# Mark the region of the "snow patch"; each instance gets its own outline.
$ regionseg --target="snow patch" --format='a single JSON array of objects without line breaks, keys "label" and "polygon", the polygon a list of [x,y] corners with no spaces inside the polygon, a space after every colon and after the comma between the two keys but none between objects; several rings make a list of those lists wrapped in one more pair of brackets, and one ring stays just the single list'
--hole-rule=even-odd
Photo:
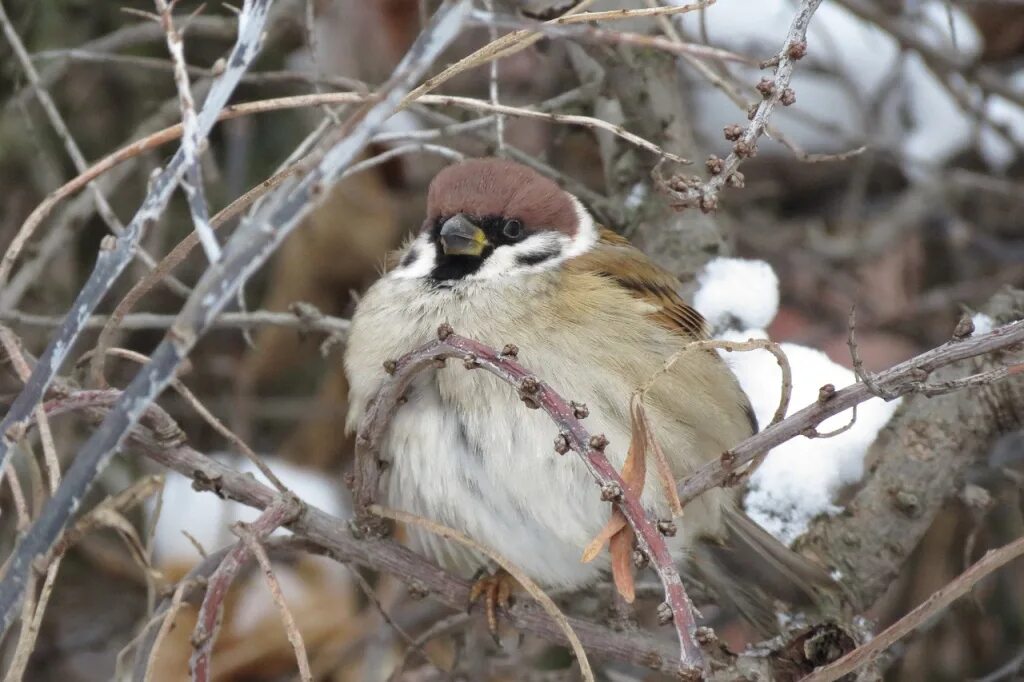
[{"label": "snow patch", "polygon": [[[230,530],[231,525],[239,521],[252,522],[259,516],[259,511],[236,502],[221,499],[212,493],[193,491],[191,479],[172,472],[167,474],[161,512],[154,534],[154,555],[158,564],[192,564],[199,560],[198,552],[182,531],[186,531],[196,539],[207,552],[213,552],[237,540]],[[351,515],[337,484],[322,473],[294,465],[274,457],[264,456],[263,460],[279,479],[303,501],[331,515],[342,518]],[[214,459],[240,472],[250,474],[265,485],[272,486],[248,459],[220,452]],[[151,499],[146,512],[151,515],[156,507]],[[287,530],[279,529],[274,535],[289,534]]]},{"label": "snow patch", "polygon": [[977,313],[971,317],[974,327],[974,334],[985,334],[993,330],[996,326],[995,321],[989,316],[983,313]]},{"label": "snow patch", "polygon": [[732,258],[716,258],[708,263],[698,278],[699,289],[694,300],[694,305],[716,330],[727,328],[766,328],[777,313],[779,300],[778,278],[769,264],[763,261]]},{"label": "snow patch", "polygon": [[[744,504],[750,517],[787,545],[805,532],[811,520],[821,514],[834,514],[842,510],[835,502],[842,487],[859,481],[863,475],[865,453],[900,402],[884,402],[877,398],[858,405],[856,424],[841,434],[827,439],[798,436],[771,450],[763,465],[752,475]],[[698,279],[700,287],[695,297],[695,307],[720,329],[726,321],[745,323],[718,333],[717,338],[733,341],[769,338],[764,329],[775,316],[779,301],[778,280],[768,263],[735,259],[717,259],[709,263]],[[852,371],[830,360],[821,350],[785,342],[780,346],[790,362],[793,383],[788,416],[816,401],[820,387],[828,383],[839,389],[856,382]],[[738,378],[762,427],[770,422],[780,401],[782,373],[774,356],[766,350],[719,353]],[[817,429],[823,434],[847,425],[852,415],[849,410],[825,420]]]}]

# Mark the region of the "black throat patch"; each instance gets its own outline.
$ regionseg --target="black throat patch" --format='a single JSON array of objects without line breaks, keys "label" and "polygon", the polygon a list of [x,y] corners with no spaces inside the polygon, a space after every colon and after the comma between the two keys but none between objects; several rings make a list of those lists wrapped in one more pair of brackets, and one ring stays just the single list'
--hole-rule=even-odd
[{"label": "black throat patch", "polygon": [[441,229],[446,217],[442,216],[435,221],[430,231],[431,243],[435,251],[435,266],[428,276],[431,281],[440,285],[447,281],[459,280],[478,271],[489,256],[493,253],[495,246],[499,246],[509,242],[502,235],[502,228],[507,220],[500,216],[488,216],[474,221],[485,233],[490,243],[479,256],[453,255],[445,255],[439,239]]}]

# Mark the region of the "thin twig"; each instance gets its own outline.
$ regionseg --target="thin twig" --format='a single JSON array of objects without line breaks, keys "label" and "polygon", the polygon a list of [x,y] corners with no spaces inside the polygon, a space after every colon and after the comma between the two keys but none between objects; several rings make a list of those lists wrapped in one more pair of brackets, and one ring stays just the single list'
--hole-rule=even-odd
[{"label": "thin twig", "polygon": [[[347,121],[301,181],[294,186],[280,188],[273,201],[235,231],[224,250],[224,257],[208,268],[169,333],[151,355],[151,362],[140,370],[99,427],[77,453],[63,485],[12,554],[6,575],[0,585],[0,632],[6,632],[23,597],[32,560],[50,549],[88,490],[159,394],[168,386],[186,356],[247,279],[253,275],[314,206],[318,197],[352,162],[374,132],[382,125],[438,55],[456,37],[470,8],[468,0],[456,0],[443,5],[426,31],[420,35],[387,83],[380,89],[376,103],[366,106]],[[58,345],[76,338],[83,320],[92,312],[92,306],[75,305],[67,326],[75,332],[71,339],[59,333],[35,368],[40,377],[19,395],[0,427],[5,431],[10,424],[25,421],[60,367],[59,361],[69,350]],[[104,294],[110,283],[104,278],[93,287],[87,284],[79,299]],[[206,115],[217,89],[215,85],[200,116],[203,125],[212,124],[215,113]],[[240,37],[244,37],[255,20],[242,11]],[[120,273],[120,259],[108,264]],[[130,253],[130,243],[118,248],[125,254]],[[257,46],[242,42],[253,55]],[[10,448],[6,439],[0,457]],[[250,10],[258,6],[248,2],[244,8]],[[247,63],[239,57],[240,69]],[[229,62],[227,74],[234,72]]]},{"label": "thin twig", "polygon": [[[181,380],[176,378],[171,382],[171,386],[196,412],[200,417],[218,433],[236,447],[267,479],[280,493],[287,494],[291,492],[256,452],[240,437],[232,431],[217,418]],[[141,353],[121,348],[109,348],[106,353],[114,356],[130,360],[140,364],[145,364],[149,362],[149,358]],[[79,363],[87,361],[92,351],[79,358]]]},{"label": "thin twig", "polygon": [[279,583],[275,575],[267,553],[251,524],[237,524],[240,537],[252,555],[257,559],[274,602],[278,610],[289,641],[292,646],[298,666],[300,679],[304,682],[312,682],[313,678],[304,642],[293,617],[286,603]]},{"label": "thin twig", "polygon": [[[2,2],[0,2],[0,25],[28,79],[31,88],[43,109],[48,121],[61,140],[78,173],[84,173],[89,166],[78,146],[55,104],[43,85],[39,76],[23,43],[9,20]],[[103,193],[95,183],[90,181],[87,185],[91,193],[98,212],[113,234],[121,235],[125,228],[120,222]],[[152,268],[156,261],[147,253],[140,250],[137,255],[148,268]],[[0,286],[6,280],[0,274]]]},{"label": "thin twig", "polygon": [[952,603],[969,592],[981,580],[1008,563],[1024,555],[1024,536],[998,549],[992,550],[956,578],[932,594],[927,600],[865,644],[850,652],[838,660],[816,670],[811,674],[803,678],[801,682],[832,682],[869,664],[875,660],[894,644],[942,611]]},{"label": "thin twig", "polygon": [[[307,332],[317,332],[333,335],[346,336],[350,326],[349,320],[317,313],[312,315],[261,310],[244,313],[223,312],[209,323],[212,329],[234,329],[243,328],[254,329],[267,326],[277,326]],[[137,313],[126,316],[121,322],[119,328],[125,330],[169,330],[177,316],[148,313]],[[64,321],[61,317],[23,313],[19,311],[0,313],[0,323],[30,327],[52,328],[60,325]],[[84,319],[83,329],[98,329],[106,325],[111,318],[106,315],[94,315]],[[302,313],[316,309],[308,304],[303,304]]]},{"label": "thin twig", "polygon": [[[195,682],[208,682],[211,678],[212,652],[223,616],[224,601],[235,577],[247,559],[250,547],[244,539],[238,541],[225,556],[209,580],[206,592],[191,639],[193,651],[190,661],[191,679]],[[247,528],[250,538],[265,538],[278,528],[296,517],[300,510],[300,505],[294,497],[282,496],[269,505],[257,519]]]},{"label": "thin twig", "polygon": [[809,22],[822,0],[801,0],[783,47],[773,60],[775,67],[773,77],[764,80],[761,90],[763,97],[755,109],[749,126],[741,130],[736,126],[737,132],[729,134],[728,139],[734,140],[732,151],[725,159],[714,165],[713,174],[706,182],[672,181],[660,183],[669,194],[674,206],[681,208],[695,207],[710,213],[718,208],[720,191],[730,182],[742,184],[737,172],[742,160],[756,154],[758,140],[765,132],[772,113],[777,104],[788,94],[792,93],[789,87],[795,63],[806,54],[807,45],[806,38]]},{"label": "thin twig", "polygon": [[[349,521],[335,518],[307,503],[301,515],[287,526],[293,533],[323,548],[337,560],[396,575],[405,582],[429,593],[445,605],[458,610],[466,609],[471,584],[442,570],[421,556],[395,543],[372,539],[357,539],[351,533]],[[181,431],[161,408],[152,404],[147,411],[147,418],[132,431],[132,446],[155,462],[191,479],[194,487],[257,509],[265,509],[281,497],[275,491],[249,475],[241,473],[203,455],[187,445],[183,439],[165,435]],[[610,630],[593,622],[569,617],[569,624],[592,656],[622,661],[665,673],[678,672],[678,656],[658,640]],[[44,404],[50,417],[83,410],[97,421],[120,399],[121,392],[115,389],[103,391],[78,391],[62,383],[67,394]],[[568,644],[563,631],[544,611],[529,604],[511,606],[508,616],[513,627],[548,640]],[[145,629],[146,634],[136,656],[136,680],[141,680],[153,649],[154,621]],[[218,566],[225,553],[216,552],[203,562],[207,575]]]},{"label": "thin twig", "polygon": [[165,32],[167,45],[174,67],[174,78],[178,93],[182,119],[182,151],[184,155],[185,172],[180,182],[186,196],[194,228],[210,263],[220,259],[220,247],[209,223],[209,211],[206,200],[200,159],[205,136],[198,123],[184,51],[182,36],[174,26],[170,4],[165,0],[154,0]]},{"label": "thin twig", "polygon": [[[181,138],[183,127],[179,124],[162,129],[111,153],[50,194],[30,214],[19,229],[0,262],[0,303],[7,304],[2,292],[2,285],[6,282],[17,259],[40,224],[60,202],[115,166],[163,144]],[[500,105],[496,107],[485,101],[467,97],[426,95],[417,100],[420,104],[438,106],[453,106],[469,110],[544,120],[554,123],[577,125],[597,130],[606,130],[661,157],[680,163],[688,163],[684,159],[668,153],[653,143],[627,131],[621,127],[593,117],[578,115],[562,115],[555,112],[543,111],[544,107],[529,108]],[[252,114],[329,104],[353,104],[374,102],[378,96],[347,92],[274,98],[227,106],[218,113],[217,121],[223,121]],[[220,213],[234,215],[238,212],[230,206]],[[175,167],[177,155],[169,167]],[[525,161],[529,160],[516,156],[517,160]],[[586,195],[586,189],[576,194]],[[265,191],[270,186],[261,186]],[[274,176],[280,181],[284,177]],[[216,216],[211,222],[216,224]],[[160,183],[159,177],[154,186]]]},{"label": "thin twig", "polygon": [[[184,170],[184,154],[180,149],[167,167],[159,174],[131,223],[114,243],[104,242],[92,274],[79,293],[61,328],[51,340],[34,368],[31,376],[0,423],[0,471],[5,466],[12,442],[8,434],[12,426],[23,423],[30,417],[59,370],[82,330],[82,321],[92,313],[131,260],[145,227],[160,216]],[[26,579],[33,557],[48,551],[82,499],[91,482],[116,450],[116,442],[102,452],[93,452],[90,457],[76,457],[65,481],[10,558],[7,572],[0,586],[0,633],[7,631],[27,586]],[[239,19],[239,35],[224,73],[213,85],[199,117],[200,130],[206,135],[240,77],[256,54],[271,0],[247,0]],[[145,392],[155,399],[154,386],[147,386]],[[145,400],[137,417],[145,410]]]},{"label": "thin twig", "polygon": [[[684,504],[710,489],[723,484],[748,462],[784,442],[803,433],[810,427],[815,427],[826,419],[877,396],[866,384],[859,382],[830,394],[826,400],[819,400],[747,439],[729,451],[726,456],[706,465],[678,485],[679,496]],[[1013,346],[1024,341],[1024,321],[1019,321],[995,329],[988,333],[944,344],[874,375],[876,387],[887,395],[901,395],[912,392],[933,371],[956,362]],[[958,386],[951,386],[950,390],[957,390]]]},{"label": "thin twig", "polygon": [[471,617],[469,613],[456,613],[439,620],[432,625],[415,638],[405,650],[401,658],[388,678],[388,682],[399,682],[407,664],[412,654],[418,653],[429,661],[423,646],[435,638],[449,633],[462,627],[469,623]]},{"label": "thin twig", "polygon": [[[487,12],[478,11],[473,14],[474,20],[482,25],[493,26],[507,26],[513,28],[527,27],[531,30],[549,37],[562,37],[597,44],[628,45],[666,52],[678,56],[686,55],[699,59],[732,62],[753,66],[758,65],[758,61],[733,51],[701,44],[690,43],[683,40],[673,40],[645,34],[622,31],[610,31],[587,26],[576,25],[577,22],[565,22],[561,25],[527,21],[520,18]],[[572,18],[584,18],[590,15],[583,14]],[[675,11],[685,7],[671,7]],[[641,13],[646,10],[633,10]]]},{"label": "thin twig", "polygon": [[[499,103],[499,89],[498,82],[499,76],[498,59],[490,61],[489,88],[489,97],[491,105],[497,107]],[[498,156],[503,156],[505,151],[505,119],[503,114],[499,113],[494,117],[495,125],[495,137]],[[488,26],[490,40],[494,43],[498,38],[498,26],[491,22]],[[493,0],[484,0],[484,4],[489,13],[493,14],[494,10]]]}]

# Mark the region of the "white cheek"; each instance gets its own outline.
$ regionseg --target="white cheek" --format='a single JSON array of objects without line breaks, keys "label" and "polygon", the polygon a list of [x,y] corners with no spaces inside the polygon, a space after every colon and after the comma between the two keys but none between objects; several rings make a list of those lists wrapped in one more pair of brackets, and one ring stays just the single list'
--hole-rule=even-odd
[{"label": "white cheek", "polygon": [[578,225],[575,237],[571,240],[570,245],[564,254],[564,259],[574,258],[585,253],[594,247],[598,240],[598,231],[592,216],[576,197],[567,193],[571,200],[578,220]]},{"label": "white cheek", "polygon": [[[566,259],[566,254],[572,244],[572,240],[560,233],[548,233],[533,236],[521,243],[511,246],[499,246],[486,260],[479,270],[467,276],[466,280],[481,280],[504,276],[541,272],[553,269]],[[556,255],[534,264],[521,264],[518,257],[543,253],[555,251]]]},{"label": "white cheek", "polygon": [[420,234],[412,243],[409,249],[403,257],[403,262],[409,254],[415,252],[415,257],[406,265],[401,265],[389,272],[387,276],[402,279],[425,278],[434,270],[436,253],[434,246],[427,234]]}]

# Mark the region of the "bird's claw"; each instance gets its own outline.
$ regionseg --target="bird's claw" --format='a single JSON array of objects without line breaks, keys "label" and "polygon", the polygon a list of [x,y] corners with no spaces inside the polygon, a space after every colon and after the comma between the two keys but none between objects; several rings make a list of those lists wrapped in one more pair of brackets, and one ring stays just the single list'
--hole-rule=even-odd
[{"label": "bird's claw", "polygon": [[472,586],[469,597],[469,603],[467,611],[471,611],[476,603],[483,600],[487,621],[488,629],[495,642],[501,644],[498,635],[498,608],[506,609],[511,605],[512,588],[515,582],[511,575],[502,569],[498,569],[495,573],[477,578]]}]

